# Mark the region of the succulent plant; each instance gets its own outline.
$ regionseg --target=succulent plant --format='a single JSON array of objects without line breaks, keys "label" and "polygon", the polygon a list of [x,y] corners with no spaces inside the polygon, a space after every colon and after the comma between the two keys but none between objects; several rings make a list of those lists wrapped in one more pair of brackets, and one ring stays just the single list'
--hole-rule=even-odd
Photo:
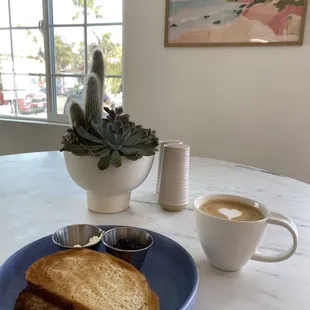
[{"label": "succulent plant", "polygon": [[120,167],[124,158],[135,161],[145,156],[153,156],[157,150],[158,140],[155,131],[143,127],[132,122],[128,114],[123,114],[123,108],[119,107],[114,109],[104,108],[107,114],[107,118],[102,118],[102,99],[104,80],[104,65],[102,52],[98,50],[94,51],[92,69],[87,81],[87,87],[85,101],[85,113],[78,103],[72,103],[70,107],[70,115],[72,127],[68,129],[62,140],[62,146],[61,151],[69,151],[76,155],[81,156],[89,155],[98,157],[98,168],[103,171],[111,164],[115,167]]},{"label": "succulent plant", "polygon": [[120,167],[122,164],[123,157],[134,161],[146,156],[150,156],[154,155],[158,144],[158,139],[155,132],[150,129],[146,129],[130,121],[130,117],[126,114],[122,114],[122,107],[115,110],[104,108],[109,116],[100,120],[94,118],[91,122],[91,126],[87,129],[81,125],[68,129],[67,133],[63,138],[63,146],[61,151],[69,151],[76,155],[90,155],[98,157],[98,168],[102,170],[106,169],[111,164],[115,167]]}]

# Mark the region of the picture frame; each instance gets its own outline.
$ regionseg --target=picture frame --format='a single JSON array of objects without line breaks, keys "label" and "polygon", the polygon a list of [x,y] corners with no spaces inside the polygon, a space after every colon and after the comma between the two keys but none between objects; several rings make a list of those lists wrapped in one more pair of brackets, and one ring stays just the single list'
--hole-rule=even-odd
[{"label": "picture frame", "polygon": [[166,0],[165,17],[165,30],[164,43],[165,47],[201,47],[236,46],[252,46],[303,45],[308,0]]}]

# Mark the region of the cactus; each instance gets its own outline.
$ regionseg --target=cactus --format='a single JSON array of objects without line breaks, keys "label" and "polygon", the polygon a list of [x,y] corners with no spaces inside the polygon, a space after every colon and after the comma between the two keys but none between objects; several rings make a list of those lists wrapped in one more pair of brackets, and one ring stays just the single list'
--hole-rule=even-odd
[{"label": "cactus", "polygon": [[102,101],[100,101],[100,97],[99,92],[100,92],[99,85],[99,80],[96,74],[94,73],[90,73],[90,74],[87,81],[87,86],[85,94],[85,117],[87,125],[90,125],[91,119],[96,118],[101,119],[102,117]]},{"label": "cactus", "polygon": [[97,120],[102,118],[102,108],[104,85],[104,61],[102,51],[99,49],[95,49],[93,53],[93,57],[91,71],[87,79],[86,85],[86,89],[84,97],[84,111],[78,104],[73,102],[70,107],[70,118],[72,126],[75,127],[81,126],[84,127],[90,127],[92,118]]},{"label": "cactus", "polygon": [[99,102],[103,102],[104,82],[105,68],[103,54],[101,50],[99,49],[95,49],[93,53],[93,59],[91,68],[91,72],[96,74],[99,80]]},{"label": "cactus", "polygon": [[76,127],[81,126],[86,127],[85,118],[84,112],[82,108],[77,102],[73,102],[70,107],[70,118],[72,127]]}]

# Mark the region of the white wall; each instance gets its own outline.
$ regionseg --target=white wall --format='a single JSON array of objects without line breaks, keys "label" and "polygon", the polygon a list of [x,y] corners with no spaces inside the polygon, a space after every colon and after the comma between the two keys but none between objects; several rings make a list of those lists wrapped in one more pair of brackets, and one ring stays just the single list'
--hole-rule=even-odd
[{"label": "white wall", "polygon": [[124,41],[125,51],[125,99],[126,109],[138,121],[157,130],[161,138],[181,138],[192,147],[192,154],[228,160],[272,170],[310,182],[310,10],[308,10],[309,18],[306,27],[304,47],[244,47],[202,48],[164,48],[164,22],[165,0],[127,0],[126,4],[125,37]]},{"label": "white wall", "polygon": [[[125,108],[136,121],[158,130],[159,138],[180,138],[192,146],[192,154],[228,160],[267,169],[310,182],[310,85],[310,10],[305,37],[304,46],[300,47],[180,48],[164,48],[164,0],[125,0],[126,11],[125,16],[124,38]],[[0,154],[41,150],[58,150],[60,143],[60,138],[65,130],[62,126],[0,121]]]}]

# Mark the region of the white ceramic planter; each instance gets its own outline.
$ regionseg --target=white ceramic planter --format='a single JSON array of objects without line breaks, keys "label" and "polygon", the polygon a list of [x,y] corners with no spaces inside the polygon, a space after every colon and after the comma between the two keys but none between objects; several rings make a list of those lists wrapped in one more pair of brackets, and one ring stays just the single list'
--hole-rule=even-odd
[{"label": "white ceramic planter", "polygon": [[123,157],[123,165],[117,169],[111,165],[105,170],[100,171],[97,166],[98,158],[91,156],[77,156],[65,151],[64,156],[67,169],[71,177],[79,186],[87,191],[87,196],[88,208],[92,211],[100,213],[116,213],[126,210],[129,206],[131,191],[141,185],[148,175],[152,167],[154,159],[154,156],[143,157],[136,161],[130,161]]}]

